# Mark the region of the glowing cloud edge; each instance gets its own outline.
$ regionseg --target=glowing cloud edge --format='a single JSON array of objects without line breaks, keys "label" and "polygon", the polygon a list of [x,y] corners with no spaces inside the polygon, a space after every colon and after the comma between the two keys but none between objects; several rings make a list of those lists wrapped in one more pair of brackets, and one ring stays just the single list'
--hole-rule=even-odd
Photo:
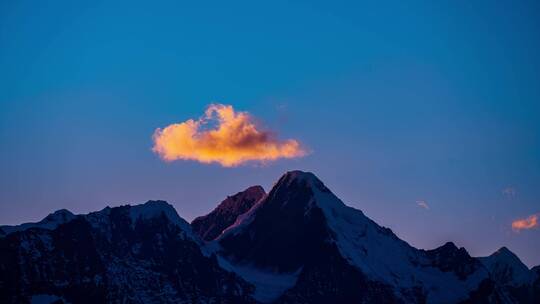
[{"label": "glowing cloud edge", "polygon": [[260,127],[248,112],[235,111],[232,105],[216,104],[210,104],[201,118],[197,119],[189,119],[183,122],[169,125],[163,128],[157,128],[154,132],[152,138],[154,143],[152,151],[165,161],[169,162],[177,160],[191,160],[206,164],[217,163],[225,167],[234,167],[251,162],[266,163],[282,158],[296,158],[305,156],[309,152],[295,139],[279,140],[274,132]]}]

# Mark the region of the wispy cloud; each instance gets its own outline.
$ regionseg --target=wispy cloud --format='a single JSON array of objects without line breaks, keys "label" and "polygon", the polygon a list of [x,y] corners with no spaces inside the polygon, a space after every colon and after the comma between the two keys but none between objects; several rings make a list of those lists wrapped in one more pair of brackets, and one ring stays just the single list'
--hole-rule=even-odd
[{"label": "wispy cloud", "polygon": [[538,214],[533,214],[525,218],[514,220],[512,223],[512,229],[517,232],[521,231],[522,230],[526,230],[530,229],[537,228],[539,227],[538,218]]},{"label": "wispy cloud", "polygon": [[431,209],[430,208],[426,201],[422,200],[417,200],[416,203],[418,206],[427,210]]},{"label": "wispy cloud", "polygon": [[510,198],[514,198],[516,196],[517,192],[516,188],[514,187],[509,186],[501,190],[502,194],[507,197]]},{"label": "wispy cloud", "polygon": [[172,124],[162,129],[158,127],[153,135],[154,146],[153,151],[166,161],[183,160],[193,160],[203,163],[218,163],[225,167],[233,167],[250,161],[265,162],[276,160],[280,158],[291,158],[302,157],[307,153],[297,140],[292,139],[284,140],[279,140],[274,132],[261,128],[249,113],[235,111],[232,105],[210,104],[202,117],[198,119],[190,119],[180,123]]}]

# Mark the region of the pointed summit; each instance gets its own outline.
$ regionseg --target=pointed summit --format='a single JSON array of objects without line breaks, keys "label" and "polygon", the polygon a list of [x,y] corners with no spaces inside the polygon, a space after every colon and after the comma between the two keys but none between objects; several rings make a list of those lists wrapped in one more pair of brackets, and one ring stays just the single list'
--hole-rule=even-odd
[{"label": "pointed summit", "polygon": [[[261,268],[274,269],[280,272],[289,272],[296,271],[312,253],[317,251],[318,246],[326,240],[330,239],[330,232],[323,213],[319,205],[322,191],[329,191],[314,174],[300,171],[290,171],[280,177],[271,190],[260,202],[239,218],[237,222],[226,230],[217,240],[233,261],[243,263],[250,263]],[[336,202],[341,203],[336,197]]]},{"label": "pointed summit", "polygon": [[438,248],[442,249],[447,250],[452,250],[452,251],[460,249],[452,242],[450,241],[448,242],[447,242],[442,246]]},{"label": "pointed summit", "polygon": [[[240,267],[248,267],[252,270],[269,271],[277,275],[298,273],[295,293],[300,294],[307,299],[316,293],[331,294],[338,291],[333,299],[339,299],[339,295],[349,294],[343,302],[355,302],[349,299],[365,299],[365,293],[374,297],[371,302],[384,302],[375,296],[374,290],[386,290],[385,300],[395,296],[410,300],[417,296],[415,289],[419,286],[427,293],[428,302],[458,303],[483,279],[488,277],[488,272],[463,249],[449,243],[431,252],[416,249],[397,237],[390,229],[380,226],[368,218],[360,210],[347,206],[335,195],[312,172],[289,171],[281,176],[269,193],[257,204],[244,214],[216,240],[220,247],[218,254],[230,264]],[[256,292],[270,287],[247,276],[240,270],[236,273],[256,285]],[[321,291],[320,286],[310,284],[310,278],[324,276],[327,290]],[[435,276],[453,288],[443,288],[431,280]],[[357,285],[346,285],[354,281]],[[329,270],[325,265],[333,265]],[[283,298],[289,297],[286,291]],[[377,286],[371,284],[378,281]],[[364,295],[354,295],[358,292]]]},{"label": "pointed summit", "polygon": [[[281,176],[268,194],[268,197],[262,202],[266,205],[271,204],[275,204],[280,206],[276,206],[282,212],[288,213],[292,212],[293,214],[301,209],[305,211],[314,207],[323,208],[332,208],[345,206],[324,184],[314,173],[297,170],[290,171]],[[290,209],[299,209],[294,211]]]},{"label": "pointed summit", "polygon": [[291,170],[293,171],[289,171],[282,175],[283,176],[279,179],[278,183],[282,181],[286,182],[290,182],[295,180],[298,181],[307,181],[320,180],[311,172],[304,171],[298,170]]},{"label": "pointed summit", "polygon": [[314,188],[320,191],[325,192],[331,192],[316,175],[312,173],[298,170],[292,170],[294,171],[289,171],[282,175],[274,187],[274,188],[285,187],[289,187],[295,185],[301,185],[310,188]]},{"label": "pointed summit", "polygon": [[427,256],[430,258],[432,267],[436,267],[444,272],[453,272],[461,279],[465,279],[471,274],[479,268],[482,268],[481,263],[474,258],[470,256],[466,249],[462,247],[458,248],[453,242],[448,242],[443,245],[435,249],[426,251]]},{"label": "pointed summit", "polygon": [[250,209],[266,194],[264,190],[261,186],[252,186],[247,189],[227,198],[223,201],[210,213],[204,216],[198,217],[192,221],[191,225],[193,229],[193,231],[206,241],[210,241],[218,237],[225,229],[234,224],[238,217],[246,212]]},{"label": "pointed summit", "polygon": [[528,268],[515,254],[506,247],[502,247],[489,256],[478,258],[481,262],[488,270],[494,280],[500,284],[507,284],[517,286],[530,283],[533,278],[533,273]]},{"label": "pointed summit", "polygon": [[528,269],[514,253],[506,247],[504,245],[488,257],[492,259],[492,260],[496,260],[500,262],[517,265],[523,265],[524,267]]},{"label": "pointed summit", "polygon": [[492,254],[492,256],[498,256],[503,257],[506,259],[519,259],[514,253],[507,248],[507,247],[504,246],[500,248],[497,251]]}]

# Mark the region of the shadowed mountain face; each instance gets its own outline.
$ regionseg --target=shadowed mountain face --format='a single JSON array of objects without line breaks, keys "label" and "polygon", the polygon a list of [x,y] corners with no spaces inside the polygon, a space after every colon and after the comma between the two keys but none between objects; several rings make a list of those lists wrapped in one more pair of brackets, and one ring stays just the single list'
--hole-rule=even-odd
[{"label": "shadowed mountain face", "polygon": [[507,284],[517,286],[525,284],[533,279],[534,273],[527,268],[519,259],[515,254],[505,247],[503,247],[488,257],[480,258],[480,260],[490,272],[494,281],[500,284]]},{"label": "shadowed mountain face", "polygon": [[500,290],[502,293],[515,302],[522,303],[535,303],[539,302],[540,288],[540,274],[537,270],[539,265],[530,270],[521,262],[519,258],[506,247],[502,247],[490,256],[479,258],[482,263],[488,270],[494,283],[494,289]]},{"label": "shadowed mountain face", "polygon": [[291,175],[284,175],[265,199],[261,202],[247,226],[241,226],[229,231],[220,238],[219,243],[223,248],[223,252],[228,255],[236,262],[249,262],[258,267],[271,269],[281,272],[291,272],[296,270],[304,264],[305,260],[312,258],[330,236],[322,211],[315,206],[310,210],[308,205],[312,196],[311,189],[299,181],[295,181]]},{"label": "shadowed mountain face", "polygon": [[245,190],[227,198],[216,207],[212,212],[207,215],[199,217],[193,220],[191,224],[193,231],[206,241],[211,241],[218,237],[225,229],[233,224],[241,214],[243,214],[249,210],[253,205],[265,195],[264,189],[260,186],[252,186]]},{"label": "shadowed mountain face", "polygon": [[471,257],[465,249],[456,247],[454,243],[449,242],[438,248],[426,252],[431,262],[431,266],[435,267],[444,272],[453,272],[459,279],[464,280],[470,275],[482,267],[480,261]]},{"label": "shadowed mountain face", "polygon": [[[283,175],[270,192],[236,223],[225,231],[216,241],[218,254],[232,265],[231,269],[256,287],[255,298],[260,301],[286,303],[325,303],[333,301],[351,303],[458,303],[466,301],[474,295],[474,300],[495,303],[516,302],[514,298],[495,285],[488,269],[477,259],[470,256],[464,248],[458,248],[450,242],[434,250],[419,250],[402,241],[389,229],[379,226],[360,211],[347,206],[340,200],[313,174],[299,171],[293,171]],[[264,293],[276,286],[257,280],[257,275],[273,273],[278,277],[294,276],[289,286],[280,286],[281,291],[270,295]],[[245,271],[246,267],[252,271]]]},{"label": "shadowed mountain face", "polygon": [[177,215],[172,206],[160,201],[151,201],[143,205],[107,208],[99,212],[74,217],[71,221],[57,225],[52,229],[37,227],[16,231],[0,239],[0,303],[26,303],[39,296],[54,295],[70,303],[177,303],[206,302],[249,303],[250,286],[234,275],[221,269],[215,258],[203,256],[199,242],[193,238],[189,225]]},{"label": "shadowed mountain face", "polygon": [[483,258],[472,258],[466,250],[449,243],[432,250],[419,250],[402,241],[389,229],[379,226],[360,211],[345,205],[314,174],[294,170],[282,176],[268,194],[258,185],[227,198],[210,214],[195,219],[191,225],[180,218],[172,206],[162,201],[151,201],[141,205],[110,208],[85,215],[75,215],[66,210],[55,212],[41,222],[0,227],[0,303],[50,303],[54,301],[76,303],[540,303],[540,271],[537,267],[530,270],[508,249],[502,248],[491,256]]}]

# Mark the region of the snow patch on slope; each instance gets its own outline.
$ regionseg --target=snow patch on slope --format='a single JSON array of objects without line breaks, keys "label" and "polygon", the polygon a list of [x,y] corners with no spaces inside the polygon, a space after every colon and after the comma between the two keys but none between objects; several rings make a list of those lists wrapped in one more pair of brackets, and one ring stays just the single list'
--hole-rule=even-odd
[{"label": "snow patch on slope", "polygon": [[226,270],[235,273],[243,279],[255,286],[255,291],[253,297],[258,301],[264,303],[269,303],[274,301],[280,297],[286,290],[291,288],[295,285],[301,270],[300,269],[292,273],[278,273],[262,270],[255,267],[243,265],[235,265],[224,258],[218,255],[218,262],[221,267]]},{"label": "snow patch on slope", "polygon": [[490,256],[486,257],[480,257],[479,259],[484,266],[488,269],[492,276],[498,283],[505,284],[509,284],[513,286],[518,286],[531,283],[534,279],[534,273],[527,268],[515,254],[505,247],[502,247]]},{"label": "snow patch on slope", "polygon": [[58,302],[56,301],[61,301],[61,303],[64,303],[69,304],[69,302],[68,302],[62,298],[54,295],[44,294],[41,294],[37,295],[32,295],[30,303],[33,304],[50,304]]},{"label": "snow patch on slope", "polygon": [[269,194],[264,194],[259,200],[251,209],[244,213],[238,216],[234,223],[225,229],[223,231],[215,240],[218,240],[222,238],[226,235],[231,234],[237,235],[254,220],[254,215],[258,209],[262,206],[261,201],[262,203]]},{"label": "snow patch on slope", "polygon": [[487,271],[482,270],[468,276],[466,280],[461,280],[452,272],[443,272],[439,269],[430,265],[430,261],[422,251],[416,249],[394,235],[390,229],[381,227],[367,217],[359,210],[347,206],[329,190],[312,173],[301,173],[300,180],[307,183],[313,191],[313,197],[310,203],[311,206],[321,208],[327,220],[329,227],[335,234],[335,242],[342,255],[353,265],[357,267],[371,279],[384,282],[395,287],[397,294],[401,293],[402,288],[409,289],[416,287],[422,287],[427,293],[427,302],[432,303],[455,303],[466,298],[471,290],[475,289],[483,279],[488,277]]},{"label": "snow patch on slope", "polygon": [[0,226],[0,237],[5,236],[12,233],[29,229],[34,228],[38,228],[43,229],[52,230],[56,229],[59,225],[66,223],[74,219],[77,216],[65,209],[62,209],[50,214],[42,220],[36,223],[25,223],[20,225],[12,226]]},{"label": "snow patch on slope", "polygon": [[[26,223],[15,226],[0,226],[0,238],[7,235],[18,231],[22,231],[33,228],[52,230],[56,229],[59,225],[67,223],[80,216],[87,220],[93,227],[105,231],[109,230],[111,207],[106,207],[100,211],[94,212],[84,215],[75,215],[69,211],[64,209],[59,210],[49,215],[41,221],[36,223]],[[173,206],[164,201],[149,201],[143,204],[129,206],[129,215],[133,224],[139,219],[146,220],[160,217],[163,213],[171,223],[177,226],[184,232],[187,237],[199,240],[194,235],[188,222],[181,218],[177,213]]]},{"label": "snow patch on slope", "polygon": [[193,233],[191,227],[188,222],[181,218],[176,211],[173,206],[164,201],[157,200],[159,201],[149,201],[143,204],[131,206],[129,211],[132,222],[133,225],[136,221],[141,219],[144,220],[155,218],[157,218],[164,214],[170,222],[177,226],[185,233],[188,238],[197,239]]}]

